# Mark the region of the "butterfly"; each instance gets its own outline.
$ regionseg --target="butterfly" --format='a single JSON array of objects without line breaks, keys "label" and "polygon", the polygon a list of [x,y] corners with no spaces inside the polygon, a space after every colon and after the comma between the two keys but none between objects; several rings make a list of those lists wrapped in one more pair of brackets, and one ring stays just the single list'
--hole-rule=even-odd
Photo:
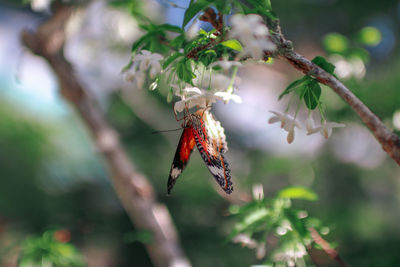
[{"label": "butterfly", "polygon": [[171,168],[168,181],[168,193],[169,195],[178,178],[186,166],[188,162],[195,145],[200,153],[209,170],[221,188],[228,194],[232,193],[233,189],[229,166],[225,159],[224,154],[228,150],[224,130],[219,121],[215,120],[213,116],[206,107],[198,110],[194,113],[185,115],[183,125],[184,129],[181,136],[174,158]]}]

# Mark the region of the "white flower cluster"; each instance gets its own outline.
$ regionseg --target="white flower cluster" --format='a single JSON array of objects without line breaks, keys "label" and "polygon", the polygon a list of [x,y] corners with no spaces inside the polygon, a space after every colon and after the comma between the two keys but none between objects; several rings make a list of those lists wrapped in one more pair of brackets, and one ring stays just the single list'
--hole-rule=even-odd
[{"label": "white flower cluster", "polygon": [[286,262],[286,266],[291,267],[297,266],[296,265],[297,258],[298,259],[300,259],[307,255],[307,251],[304,245],[299,243],[297,243],[293,245],[292,250],[285,250],[284,252],[276,253],[274,257],[276,261],[281,261]]},{"label": "white flower cluster", "polygon": [[[196,87],[188,86],[181,90],[177,89],[175,94],[181,98],[181,100],[176,102],[174,106],[175,112],[182,112],[185,108],[185,107],[189,109],[195,107],[200,108],[209,107],[218,100],[223,101],[225,104],[232,100],[237,103],[241,103],[242,101],[239,95],[233,94],[234,88],[234,77],[230,77],[219,73],[214,73],[207,69],[196,71],[197,76],[193,81]],[[218,65],[227,72],[230,68],[242,66],[239,62],[223,60],[212,64],[212,66]]]},{"label": "white flower cluster", "polygon": [[236,38],[242,43],[243,49],[239,56],[243,57],[246,56],[250,56],[255,59],[264,59],[264,51],[272,51],[276,49],[276,45],[271,41],[269,31],[263,22],[262,18],[258,15],[252,14],[246,15],[240,14],[236,14],[231,17],[230,21],[232,26],[229,34],[232,38]]},{"label": "white flower cluster", "polygon": [[[295,127],[301,129],[300,123],[297,119],[286,113],[275,111],[269,111],[275,115],[270,118],[269,121],[270,124],[278,122],[282,123],[281,124],[281,128],[288,132],[287,141],[289,144],[293,142],[295,135]],[[345,127],[345,125],[340,123],[330,122],[324,121],[322,125],[315,127],[313,119],[310,113],[306,122],[307,136],[319,132],[324,138],[328,139],[332,133],[333,128]]]},{"label": "white flower cluster", "polygon": [[203,108],[210,106],[218,100],[220,100],[226,103],[232,100],[237,103],[241,103],[242,102],[241,98],[237,95],[233,94],[231,90],[225,91],[216,91],[202,90],[196,87],[187,87],[181,91],[183,92],[178,92],[178,96],[182,97],[180,101],[176,102],[174,106],[175,112],[182,112],[185,108],[185,107],[189,109],[194,107]]},{"label": "white flower cluster", "polygon": [[153,53],[147,50],[141,50],[139,54],[137,54],[134,58],[133,64],[130,69],[125,72],[125,80],[136,83],[137,88],[142,89],[144,84],[146,76],[146,71],[149,70],[149,75],[151,79],[154,79],[157,74],[161,72],[161,66],[160,61],[163,60],[163,56],[157,53]]}]

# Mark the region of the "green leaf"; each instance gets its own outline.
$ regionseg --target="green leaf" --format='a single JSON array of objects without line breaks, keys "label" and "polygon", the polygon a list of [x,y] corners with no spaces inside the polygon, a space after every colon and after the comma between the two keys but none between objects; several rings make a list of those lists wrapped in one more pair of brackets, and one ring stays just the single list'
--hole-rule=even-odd
[{"label": "green leaf", "polygon": [[290,93],[296,88],[304,83],[308,78],[308,76],[304,76],[303,78],[296,80],[293,82],[279,95],[278,100],[279,100],[284,96]]},{"label": "green leaf", "polygon": [[188,83],[192,84],[192,79],[196,77],[192,70],[192,66],[191,65],[192,61],[193,60],[184,58],[184,59],[177,63],[175,68],[178,78]]},{"label": "green leaf", "polygon": [[173,54],[167,58],[164,62],[162,68],[163,66],[163,69],[167,68],[174,60],[181,56],[183,56],[183,54],[179,52],[177,52]]},{"label": "green leaf", "polygon": [[149,33],[144,35],[136,41],[132,46],[131,50],[132,52],[136,52],[136,50],[151,38],[151,33],[150,35]]},{"label": "green leaf", "polygon": [[312,61],[312,62],[320,67],[326,71],[331,74],[333,74],[335,69],[335,65],[334,65],[326,60],[325,58],[320,56],[316,56]]},{"label": "green leaf", "polygon": [[243,50],[242,46],[239,41],[235,40],[236,39],[233,39],[229,40],[221,42],[221,46],[222,45],[226,47],[230,48],[237,51],[241,51]]},{"label": "green leaf", "polygon": [[181,48],[185,40],[185,36],[186,35],[182,34],[178,36],[174,39],[170,41],[170,45],[174,47],[177,47],[179,49]]},{"label": "green leaf", "polygon": [[168,93],[167,98],[167,103],[171,103],[173,99],[174,91],[173,93],[173,88],[171,87]]},{"label": "green leaf", "polygon": [[196,2],[192,2],[186,10],[184,16],[182,27],[185,27],[189,21],[201,11],[207,8],[211,3],[205,0],[200,0]]},{"label": "green leaf", "polygon": [[276,18],[275,14],[273,14],[271,5],[270,0],[247,0],[247,2],[251,3],[253,6],[252,10],[242,5],[242,8],[244,8],[244,12],[247,14],[256,13],[274,20]]},{"label": "green leaf", "polygon": [[304,100],[307,107],[308,108],[311,110],[315,109],[318,105],[321,94],[321,88],[317,80],[314,79],[312,80],[306,84],[305,89],[303,95]]},{"label": "green leaf", "polygon": [[163,30],[168,31],[179,33],[183,33],[183,31],[180,27],[169,24],[163,24],[161,25],[157,25],[159,29],[159,30]]},{"label": "green leaf", "polygon": [[290,222],[293,228],[302,238],[306,238],[308,234],[307,227],[306,229],[305,221],[299,218],[298,219],[297,213],[295,210],[291,209],[285,209],[284,212],[285,216]]},{"label": "green leaf", "polygon": [[249,228],[255,225],[260,225],[260,223],[264,223],[266,219],[270,214],[270,210],[265,207],[261,207],[255,209],[247,214],[243,219],[243,220],[237,223],[228,238],[228,240],[233,238],[234,237],[238,234],[244,231],[249,230]]},{"label": "green leaf", "polygon": [[214,1],[214,4],[220,13],[221,12],[223,14],[230,14],[231,8],[232,10],[231,1],[223,0],[216,0],[218,1]]},{"label": "green leaf", "polygon": [[310,190],[310,189],[302,187],[288,187],[286,188],[285,188],[278,193],[278,197],[281,198],[300,199],[314,201],[318,199],[318,198],[317,194]]}]

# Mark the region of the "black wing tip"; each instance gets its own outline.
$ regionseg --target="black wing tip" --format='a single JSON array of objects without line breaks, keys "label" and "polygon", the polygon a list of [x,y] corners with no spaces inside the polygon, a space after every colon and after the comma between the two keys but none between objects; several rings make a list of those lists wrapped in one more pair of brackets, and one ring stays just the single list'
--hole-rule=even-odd
[{"label": "black wing tip", "polygon": [[233,186],[226,188],[224,188],[225,193],[229,194],[228,195],[232,194],[233,190]]},{"label": "black wing tip", "polygon": [[176,181],[177,180],[172,179],[172,178],[170,175],[167,183],[167,195],[170,195],[173,187]]}]

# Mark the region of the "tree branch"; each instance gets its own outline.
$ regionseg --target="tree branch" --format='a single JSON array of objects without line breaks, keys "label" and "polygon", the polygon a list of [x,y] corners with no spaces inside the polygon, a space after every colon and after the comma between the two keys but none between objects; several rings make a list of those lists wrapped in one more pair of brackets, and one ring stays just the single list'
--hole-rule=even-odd
[{"label": "tree branch", "polygon": [[307,75],[314,77],[321,83],[329,87],[347,103],[356,113],[372,133],[387,154],[400,165],[400,138],[387,127],[383,123],[380,118],[376,115],[339,80],[300,54],[294,51],[291,42],[285,39],[281,32],[278,19],[273,23],[267,22],[268,26],[273,30],[272,39],[277,46],[277,53],[269,56],[277,56],[285,60],[295,68]]},{"label": "tree branch", "polygon": [[315,243],[318,244],[331,259],[334,260],[340,264],[340,266],[345,267],[350,267],[340,256],[338,252],[330,246],[328,242],[322,238],[318,232],[313,228],[309,228],[309,230],[311,234],[311,236]]},{"label": "tree branch", "polygon": [[95,104],[81,85],[74,74],[72,66],[63,56],[63,48],[65,39],[64,26],[74,9],[70,6],[66,6],[56,3],[54,14],[48,21],[39,26],[36,32],[22,31],[21,38],[24,45],[34,53],[44,58],[50,65],[58,79],[61,92],[65,99],[73,105],[92,134],[94,141],[99,153],[103,156],[105,162],[111,173],[112,182],[116,193],[130,218],[137,229],[150,231],[152,235],[152,241],[146,247],[154,266],[191,266],[180,246],[177,233],[167,208],[163,205],[156,202],[155,195],[152,187],[144,175],[136,171],[128,156],[121,145],[117,133],[108,123],[100,110]]}]

